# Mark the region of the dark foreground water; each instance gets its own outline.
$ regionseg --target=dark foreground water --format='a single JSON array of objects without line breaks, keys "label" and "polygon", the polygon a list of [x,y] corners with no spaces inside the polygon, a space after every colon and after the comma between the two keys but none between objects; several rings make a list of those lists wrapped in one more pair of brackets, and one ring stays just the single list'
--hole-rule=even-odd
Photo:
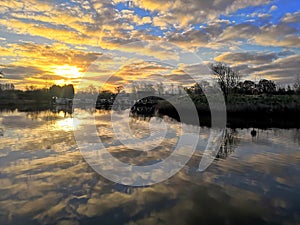
[{"label": "dark foreground water", "polygon": [[[72,115],[64,112],[8,112],[0,112],[0,225],[18,224],[22,225],[47,224],[69,225],[92,224],[188,224],[249,224],[253,225],[266,224],[300,224],[300,129],[278,129],[256,130],[256,136],[251,135],[252,129],[227,129],[225,138],[223,151],[218,154],[217,158],[205,172],[196,172],[204,147],[199,145],[192,159],[179,173],[166,181],[152,186],[140,188],[127,187],[108,181],[92,170],[82,157],[74,139]],[[157,157],[164,157],[176,143],[176,135],[165,139],[156,155],[149,152],[140,154],[124,150],[119,144],[114,144],[109,151],[120,160],[137,163],[146,159],[153,160]],[[99,136],[104,143],[108,145],[115,139],[109,124],[109,112],[99,111],[95,113]],[[147,119],[133,119],[132,124],[137,136],[146,134]],[[200,134],[203,139],[207,138],[210,128],[202,128]],[[177,125],[175,121],[173,127],[175,134]],[[79,123],[75,129],[80,129]]]}]

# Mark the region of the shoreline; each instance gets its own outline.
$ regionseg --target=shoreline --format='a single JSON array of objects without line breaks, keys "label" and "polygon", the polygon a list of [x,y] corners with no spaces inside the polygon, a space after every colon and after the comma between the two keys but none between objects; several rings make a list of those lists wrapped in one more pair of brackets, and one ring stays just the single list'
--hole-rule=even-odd
[{"label": "shoreline", "polygon": [[[229,102],[226,107],[227,117],[227,127],[232,128],[261,128],[265,129],[270,128],[300,128],[300,95],[294,95],[292,96],[234,96],[228,100]],[[13,99],[0,99],[0,111],[11,110],[9,111],[18,110],[22,112],[41,111],[50,110],[54,111],[61,110],[72,113],[72,107],[63,105],[53,105],[48,101],[27,100]],[[183,122],[189,124],[196,124],[195,121],[181,121],[175,108],[170,103],[163,100],[161,100],[153,105],[155,111],[145,114],[141,113],[136,116],[152,116],[157,115],[162,117],[167,116],[171,117],[179,122]],[[198,96],[192,100],[196,103],[195,104],[199,118],[200,126],[211,127],[211,113],[205,98],[202,96]],[[176,107],[180,107],[184,111],[189,112],[189,107],[182,102],[178,102]]]}]

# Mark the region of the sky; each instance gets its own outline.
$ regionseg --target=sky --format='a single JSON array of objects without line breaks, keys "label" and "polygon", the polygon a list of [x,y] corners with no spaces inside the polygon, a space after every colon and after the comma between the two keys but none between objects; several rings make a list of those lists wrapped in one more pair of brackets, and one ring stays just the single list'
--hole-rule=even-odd
[{"label": "sky", "polygon": [[175,82],[186,85],[202,79],[208,79],[208,71],[202,67],[208,63],[221,62],[228,64],[240,73],[243,79],[271,79],[281,85],[292,84],[300,73],[300,3],[296,0],[136,0],[129,1],[116,0],[2,0],[0,4],[0,69],[5,75],[0,81],[13,83],[19,89],[24,89],[29,86],[46,87],[55,84],[61,85],[71,83],[78,87],[80,84],[110,87],[117,85],[126,85],[138,80]]}]

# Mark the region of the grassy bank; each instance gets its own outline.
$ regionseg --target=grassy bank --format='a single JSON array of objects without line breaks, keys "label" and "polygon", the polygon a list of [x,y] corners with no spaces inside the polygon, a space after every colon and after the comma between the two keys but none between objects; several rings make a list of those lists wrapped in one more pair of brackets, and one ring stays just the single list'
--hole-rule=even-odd
[{"label": "grassy bank", "polygon": [[[228,98],[226,105],[227,119],[227,125],[230,127],[256,127],[265,128],[270,127],[293,128],[300,128],[300,95],[233,95]],[[198,113],[201,125],[210,126],[211,124],[211,113],[205,96],[191,96]],[[156,108],[159,114],[163,115],[167,115],[179,121],[180,119],[176,109],[169,102],[161,101],[157,104]],[[183,112],[189,113],[192,107],[184,102],[176,102],[176,108],[179,108]],[[187,120],[181,122],[194,123],[196,122]]]}]

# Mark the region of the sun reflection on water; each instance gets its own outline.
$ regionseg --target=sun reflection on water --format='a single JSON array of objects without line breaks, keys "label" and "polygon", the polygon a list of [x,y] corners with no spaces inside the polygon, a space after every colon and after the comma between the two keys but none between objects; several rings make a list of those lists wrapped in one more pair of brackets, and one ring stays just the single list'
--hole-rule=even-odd
[{"label": "sun reflection on water", "polygon": [[55,126],[56,129],[59,130],[68,131],[66,132],[72,131],[77,129],[80,124],[80,123],[77,119],[73,118],[66,118],[56,121]]}]

